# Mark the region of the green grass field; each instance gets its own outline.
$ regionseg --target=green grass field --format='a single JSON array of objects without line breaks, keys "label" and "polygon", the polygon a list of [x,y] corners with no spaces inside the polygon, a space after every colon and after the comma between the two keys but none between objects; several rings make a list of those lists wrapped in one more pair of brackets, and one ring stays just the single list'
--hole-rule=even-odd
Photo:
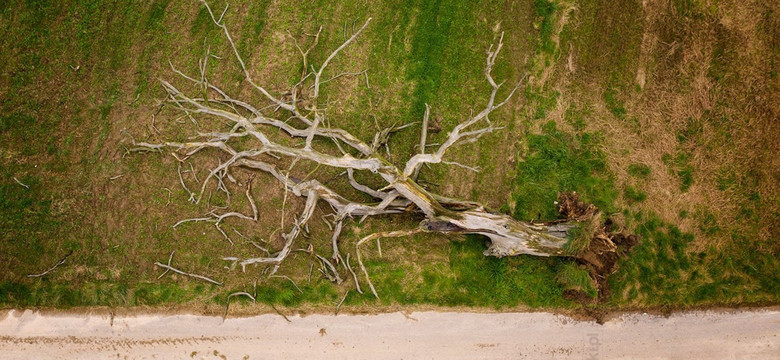
[{"label": "green grass field", "polygon": [[[233,268],[220,257],[258,255],[246,242],[231,247],[211,224],[188,224],[172,229],[174,222],[206,213],[206,206],[189,204],[170,156],[125,154],[131,136],[141,140],[153,136],[152,119],[164,94],[157,79],[177,80],[168,62],[193,75],[207,50],[220,57],[209,60],[210,81],[237,97],[261,104],[261,98],[245,81],[224,37],[198,1],[5,1],[0,5],[0,308],[23,307],[68,308],[85,306],[173,308],[216,312],[234,290],[257,293],[258,302],[296,311],[331,311],[345,296],[343,310],[369,312],[403,306],[508,309],[634,309],[777,304],[780,297],[780,208],[779,115],[780,107],[780,6],[772,2],[680,1],[515,1],[232,1],[224,17],[254,78],[278,94],[298,81],[303,64],[292,40],[303,42],[322,25],[323,34],[308,60],[317,65],[370,16],[374,20],[358,40],[331,64],[332,72],[367,70],[369,86],[364,78],[342,77],[323,88],[330,121],[369,142],[379,126],[419,122],[428,103],[432,120],[444,129],[428,141],[439,142],[454,125],[485,104],[490,87],[483,77],[485,51],[504,32],[504,49],[493,75],[509,84],[527,78],[517,97],[490,118],[505,129],[447,153],[450,159],[480,167],[479,173],[441,164],[422,171],[420,181],[442,195],[481,202],[523,220],[557,218],[556,194],[572,190],[600,208],[616,225],[640,236],[640,244],[618,264],[606,301],[586,306],[563,298],[568,288],[596,295],[585,271],[566,259],[521,256],[501,259],[483,257],[484,238],[423,235],[382,241],[381,258],[375,245],[366,248],[367,266],[381,299],[356,293],[352,282],[336,286],[311,269],[309,255],[294,254],[278,272],[294,280],[262,276],[263,268]],[[227,221],[225,227],[255,239],[269,239],[279,227],[284,202],[287,225],[303,204],[297,199],[284,199],[284,190],[269,178],[257,179],[253,192],[262,211],[258,223]],[[342,234],[343,250],[373,231],[415,227],[415,221],[406,215],[349,222]],[[420,128],[414,125],[392,136],[390,161],[401,165],[416,152]],[[171,138],[185,138],[196,129],[176,122],[173,111],[156,114],[156,128]],[[163,273],[153,262],[165,262],[175,250],[173,266],[224,281],[223,287]],[[329,230],[317,220],[299,247],[329,248]],[[212,152],[192,163],[201,176],[218,160]],[[72,250],[67,262],[42,278],[26,277],[50,268]],[[236,298],[247,311],[270,311]],[[317,168],[316,175],[326,179],[338,172]],[[237,195],[231,205],[241,210],[248,204]],[[308,163],[298,167],[303,176],[316,169]],[[349,184],[333,182],[332,187],[346,192]],[[210,2],[220,13],[225,1]]]}]

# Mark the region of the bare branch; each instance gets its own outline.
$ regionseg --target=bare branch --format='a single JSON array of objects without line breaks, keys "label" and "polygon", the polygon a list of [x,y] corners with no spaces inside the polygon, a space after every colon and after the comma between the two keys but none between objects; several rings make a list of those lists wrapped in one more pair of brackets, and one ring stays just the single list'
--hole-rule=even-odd
[{"label": "bare branch", "polygon": [[340,46],[330,54],[320,67],[320,69],[315,73],[314,88],[314,93],[312,97],[312,101],[315,101],[315,107],[316,105],[316,100],[319,95],[319,89],[321,84],[320,79],[323,72],[330,62],[338,53],[352,42],[368,25],[372,19],[368,18],[361,28],[356,32]]},{"label": "bare branch", "polygon": [[189,164],[190,170],[193,175],[194,180],[195,178],[196,183],[200,184],[200,182],[197,176],[197,174],[193,167],[192,162],[189,162]]},{"label": "bare branch", "polygon": [[[225,25],[221,23],[222,17],[219,20],[215,18],[213,13],[206,0],[202,0],[202,1],[210,15],[215,25],[221,28],[224,32],[226,37],[230,44],[235,56],[243,71],[246,79],[252,86],[263,94],[267,98],[278,106],[295,114],[298,116],[299,114],[294,105],[289,104],[282,101],[273,96],[262,87],[256,84],[249,73],[241,56],[240,55],[229,31]],[[300,115],[301,120],[305,119],[304,115]]]},{"label": "bare branch", "polygon": [[457,162],[449,161],[442,161],[442,163],[450,165],[454,165],[462,168],[476,172],[478,172],[480,171],[479,167],[471,167]]},{"label": "bare branch", "polygon": [[385,199],[388,195],[388,193],[377,191],[367,186],[358,183],[354,178],[354,170],[348,167],[347,172],[349,181],[352,187],[373,197],[380,199]]},{"label": "bare branch", "polygon": [[295,288],[301,293],[303,293],[303,292],[291,278],[285,275],[272,275],[268,277],[271,278],[280,278],[285,279],[292,283]]},{"label": "bare branch", "polygon": [[166,207],[171,203],[172,191],[170,189],[166,188],[162,188],[162,189],[167,191],[168,194],[167,201],[165,205]]},{"label": "bare branch", "polygon": [[28,189],[31,187],[23,183],[15,177],[13,177],[14,181],[20,185],[26,188],[27,189]]},{"label": "bare branch", "polygon": [[343,281],[340,276],[336,268],[330,261],[323,257],[315,253],[315,257],[322,263],[326,270],[325,272],[326,276],[331,277],[327,274],[329,273],[333,273],[332,281],[340,285]]},{"label": "bare branch", "polygon": [[349,259],[350,261],[350,255],[351,254],[347,253],[346,261],[345,262],[348,270],[351,274],[353,278],[356,287],[356,291],[361,294],[363,294],[363,291],[362,291],[356,274],[352,268]]},{"label": "bare branch", "polygon": [[[362,70],[364,71],[356,72],[344,72],[339,74],[324,81],[321,81],[320,84],[321,85],[326,83],[337,79],[344,76],[357,76],[365,74],[367,74],[367,70]],[[315,86],[313,85],[310,87],[312,88]],[[367,79],[367,75],[366,75],[366,79]]]},{"label": "bare branch", "polygon": [[[430,107],[426,102],[425,106],[426,108],[421,129],[420,153],[421,154],[425,154],[426,143],[427,139],[427,134],[430,112]],[[414,170],[412,174],[412,179],[415,180],[417,179],[419,174],[420,166],[417,166]]]},{"label": "bare branch", "polygon": [[179,177],[180,183],[184,189],[190,196],[188,200],[188,201],[192,202],[195,198],[195,194],[187,187],[183,179],[181,171],[181,166],[179,165],[177,166],[177,170]]},{"label": "bare branch", "polygon": [[73,251],[71,250],[57,263],[54,266],[43,272],[38,274],[30,274],[26,276],[32,278],[42,277],[49,273],[61,265],[64,264],[68,257],[72,255]]},{"label": "bare branch", "polygon": [[300,219],[296,221],[291,231],[283,235],[283,237],[286,241],[283,247],[275,257],[259,257],[246,259],[240,262],[243,269],[248,265],[262,263],[271,264],[275,264],[272,274],[276,272],[280,264],[289,254],[291,250],[291,246],[294,241],[301,232],[302,228],[309,220],[315,208],[318,197],[314,191],[310,191],[307,196],[307,200],[305,208],[302,213]]},{"label": "bare branch", "polygon": [[174,268],[170,265],[173,255],[173,251],[168,259],[168,264],[164,264],[157,262],[153,264],[157,266],[167,270],[163,275],[169,271],[173,271],[174,272],[182,275],[191,277],[205,281],[220,286],[224,285],[222,283],[201,275],[199,275],[192,273],[188,273]]},{"label": "bare branch", "polygon": [[336,260],[336,259],[340,258],[339,250],[338,245],[338,239],[342,229],[342,221],[337,221],[331,240],[332,244],[332,248],[333,252],[332,259]]},{"label": "bare branch", "polygon": [[349,293],[349,290],[347,290],[344,296],[338,304],[335,311],[334,315],[338,315],[340,308],[343,303],[346,299]]},{"label": "bare branch", "polygon": [[[426,163],[438,163],[442,162],[442,158],[447,150],[454,145],[464,142],[470,142],[474,141],[486,133],[490,133],[501,128],[490,125],[489,117],[490,113],[504,105],[514,94],[521,84],[519,83],[512,89],[506,99],[499,104],[495,104],[495,97],[502,84],[496,84],[491,73],[497,57],[503,45],[503,32],[494,51],[492,45],[488,51],[485,72],[485,76],[493,89],[489,97],[486,107],[476,115],[465,121],[459,124],[449,133],[446,141],[440,145],[437,152],[430,154],[425,154],[423,145],[420,153],[412,157],[406,164],[404,171],[404,176],[411,176],[416,174],[421,166]],[[488,126],[477,130],[464,131],[482,120],[488,122]]]}]

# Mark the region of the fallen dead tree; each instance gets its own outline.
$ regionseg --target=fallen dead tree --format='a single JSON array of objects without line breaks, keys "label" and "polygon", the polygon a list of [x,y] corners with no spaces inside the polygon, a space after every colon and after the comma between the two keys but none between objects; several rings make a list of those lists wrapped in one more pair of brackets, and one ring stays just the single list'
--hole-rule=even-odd
[{"label": "fallen dead tree", "polygon": [[[327,204],[333,220],[330,257],[315,254],[324,275],[338,284],[351,277],[358,291],[362,292],[359,279],[349,262],[343,259],[339,245],[339,238],[344,222],[350,219],[411,213],[420,219],[418,227],[371,234],[358,241],[355,250],[357,263],[372,293],[378,296],[364,265],[360,247],[368,241],[386,237],[405,236],[420,232],[482,235],[490,241],[484,255],[498,257],[522,255],[547,256],[573,256],[592,264],[599,263],[606,253],[616,253],[616,248],[607,235],[601,239],[600,253],[590,259],[567,251],[568,232],[578,226],[581,217],[548,223],[533,223],[519,221],[506,214],[495,212],[476,202],[453,199],[430,191],[416,181],[424,165],[449,164],[477,171],[472,167],[447,159],[447,151],[460,144],[469,143],[502,128],[491,121],[490,115],[510,101],[522,83],[518,81],[499,98],[499,91],[504,85],[493,78],[492,71],[503,46],[503,34],[486,53],[484,75],[492,90],[485,96],[483,108],[451,129],[442,143],[432,146],[426,142],[430,110],[428,106],[421,123],[420,151],[401,166],[391,163],[382,151],[392,133],[408,125],[386,128],[376,133],[371,141],[366,141],[341,128],[331,126],[339,121],[327,117],[320,99],[322,85],[341,76],[367,76],[366,72],[342,73],[325,78],[329,64],[370,25],[370,18],[316,68],[306,57],[318,42],[320,33],[313,35],[312,45],[305,50],[298,46],[304,65],[300,79],[284,96],[273,94],[252,78],[223,19],[225,11],[219,16],[204,2],[214,24],[223,31],[247,83],[265,99],[264,104],[254,104],[232,97],[207,79],[206,71],[209,54],[200,62],[200,76],[188,75],[171,65],[172,71],[200,91],[191,96],[167,80],[160,81],[168,96],[163,104],[173,107],[197,125],[197,118],[216,118],[230,125],[222,129],[200,133],[191,141],[134,141],[131,151],[171,153],[180,163],[208,149],[222,152],[224,159],[200,181],[200,189],[190,190],[182,179],[179,166],[179,179],[191,202],[200,204],[210,187],[230,195],[229,184],[235,181],[230,171],[238,167],[269,175],[284,187],[286,193],[305,200],[304,209],[281,235],[284,245],[273,250],[255,244],[262,255],[246,258],[228,257],[243,268],[259,264],[272,265],[271,276],[295,250],[296,240],[305,232],[319,202]],[[297,179],[291,172],[298,162],[308,162],[341,170],[352,188],[373,198],[370,203],[350,200],[313,176]],[[174,226],[191,221],[212,222],[227,240],[231,239],[219,225],[230,217],[256,222],[258,209],[250,193],[250,179],[245,193],[254,213],[248,215],[236,211],[212,212],[206,217],[181,220]],[[384,186],[370,187],[355,180],[356,172],[370,173],[382,180]],[[298,146],[277,139],[279,133],[303,140]],[[318,139],[327,139],[333,145],[323,146]],[[605,266],[597,266],[602,273]]]}]

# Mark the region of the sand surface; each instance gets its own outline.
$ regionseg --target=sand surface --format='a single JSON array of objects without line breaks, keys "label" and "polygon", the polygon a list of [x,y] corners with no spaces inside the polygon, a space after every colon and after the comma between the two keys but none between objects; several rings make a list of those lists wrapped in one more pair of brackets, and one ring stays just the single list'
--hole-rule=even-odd
[{"label": "sand surface", "polygon": [[318,359],[684,359],[707,358],[746,359],[780,359],[780,312],[776,308],[750,311],[708,312],[699,311],[675,314],[669,317],[641,314],[622,315],[601,325],[591,321],[576,321],[564,316],[545,313],[449,313],[443,312],[391,313],[375,315],[328,315],[292,316],[289,323],[278,315],[226,319],[191,315],[137,315],[111,318],[107,315],[57,315],[15,311],[0,312],[0,359],[284,359],[295,358]]}]

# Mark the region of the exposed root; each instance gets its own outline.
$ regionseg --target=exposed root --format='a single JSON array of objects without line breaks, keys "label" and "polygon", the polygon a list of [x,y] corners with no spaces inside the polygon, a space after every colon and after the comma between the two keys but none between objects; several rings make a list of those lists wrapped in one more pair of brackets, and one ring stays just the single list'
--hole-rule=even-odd
[{"label": "exposed root", "polygon": [[558,206],[559,212],[566,220],[583,221],[591,218],[597,211],[596,205],[591,204],[587,204],[581,201],[578,194],[575,192],[565,192],[558,195]]}]

